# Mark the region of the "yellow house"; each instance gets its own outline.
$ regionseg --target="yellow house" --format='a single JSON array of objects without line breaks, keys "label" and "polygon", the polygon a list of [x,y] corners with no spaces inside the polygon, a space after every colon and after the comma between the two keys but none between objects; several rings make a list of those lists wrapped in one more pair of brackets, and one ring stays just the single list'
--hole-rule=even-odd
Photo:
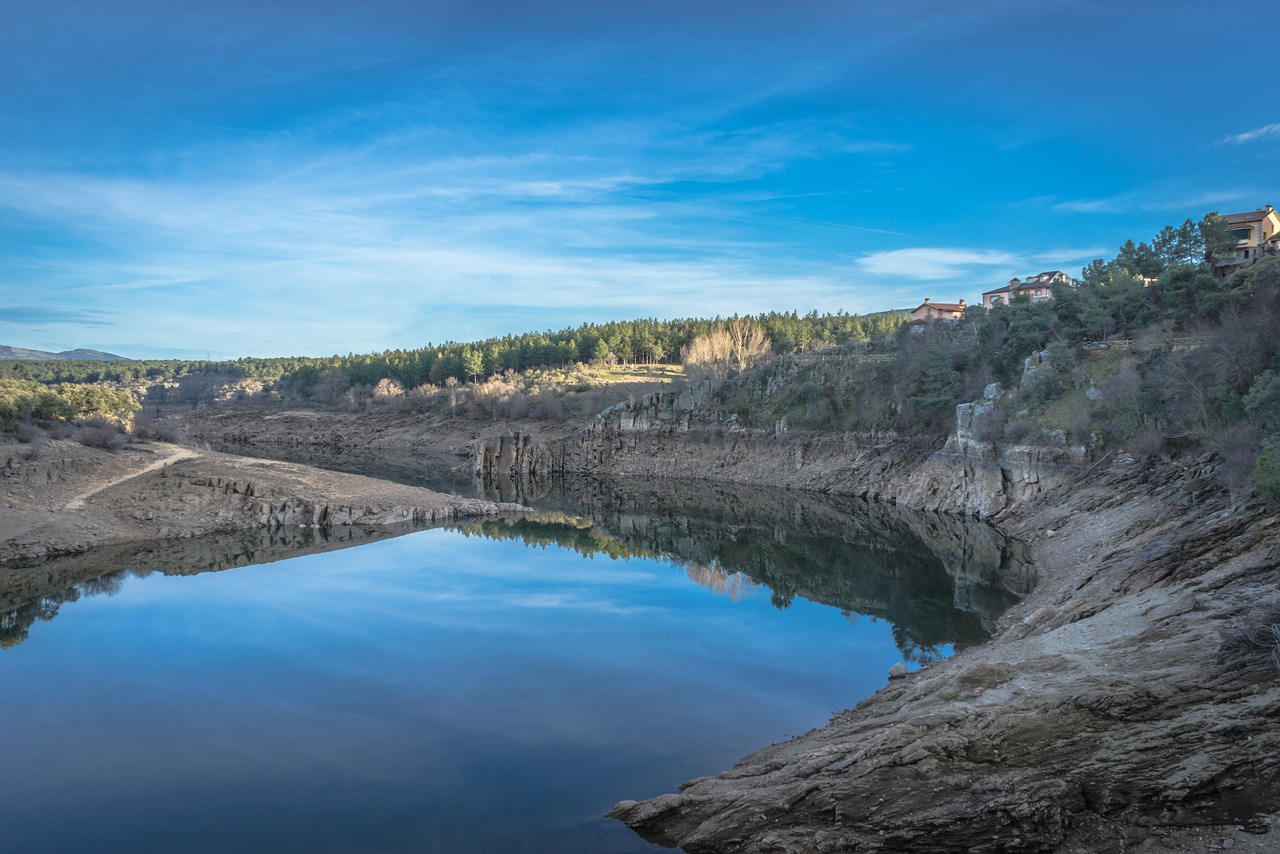
[{"label": "yellow house", "polygon": [[1267,253],[1273,254],[1280,250],[1280,217],[1269,203],[1265,208],[1243,213],[1229,214],[1223,217],[1232,235],[1237,238],[1236,258],[1218,264],[1219,267],[1239,267],[1251,264]]},{"label": "yellow house", "polygon": [[912,310],[913,319],[912,323],[913,327],[919,327],[938,320],[957,320],[962,317],[966,307],[965,301],[962,297],[958,303],[934,303],[926,297],[921,305]]}]

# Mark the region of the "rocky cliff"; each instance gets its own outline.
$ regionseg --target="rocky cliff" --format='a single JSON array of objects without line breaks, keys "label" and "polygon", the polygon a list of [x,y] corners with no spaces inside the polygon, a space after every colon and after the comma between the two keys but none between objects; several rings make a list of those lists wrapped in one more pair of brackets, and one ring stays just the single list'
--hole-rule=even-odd
[{"label": "rocky cliff", "polygon": [[[384,494],[359,500],[361,496],[330,497],[281,487],[278,483],[262,484],[253,480],[205,473],[205,466],[180,464],[160,472],[157,478],[134,488],[133,497],[147,496],[151,505],[130,512],[132,519],[158,527],[157,535],[162,538],[179,531],[184,537],[239,528],[262,528],[271,531],[284,527],[326,528],[357,525],[376,526],[403,524],[428,525],[464,516],[493,514],[504,508],[492,503],[465,499],[431,501],[427,497],[402,494]],[[261,466],[256,460],[250,467]]]},{"label": "rocky cliff", "polygon": [[535,432],[502,432],[476,441],[472,467],[479,483],[546,484],[566,475],[662,477],[771,485],[857,496],[899,504],[914,509],[990,518],[1019,503],[1032,502],[1082,472],[1088,459],[1084,449],[1061,446],[999,445],[974,439],[971,429],[976,403],[958,407],[956,432],[944,441],[900,437],[893,434],[812,433],[789,429],[782,421],[769,430],[742,427],[733,419],[722,421],[699,408],[707,393],[704,386],[698,391],[656,393],[628,400],[603,412],[576,434],[546,438]]}]

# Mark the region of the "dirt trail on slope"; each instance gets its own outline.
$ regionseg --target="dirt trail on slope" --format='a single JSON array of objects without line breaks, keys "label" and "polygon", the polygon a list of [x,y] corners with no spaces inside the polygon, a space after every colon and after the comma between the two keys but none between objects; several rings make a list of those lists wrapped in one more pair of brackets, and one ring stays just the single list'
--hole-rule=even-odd
[{"label": "dirt trail on slope", "polygon": [[82,509],[88,499],[105,490],[137,477],[153,472],[179,461],[201,456],[199,452],[185,448],[176,448],[170,454],[136,471],[119,475],[97,484],[92,488],[72,498],[63,506],[62,510],[66,511]]},{"label": "dirt trail on slope", "polygon": [[52,440],[39,449],[0,443],[0,564],[82,552],[104,545],[153,539],[184,538],[211,533],[266,529],[439,524],[452,518],[521,511],[522,507],[442,494],[428,489],[290,463],[168,446],[138,445],[113,453],[83,447],[71,442]]}]

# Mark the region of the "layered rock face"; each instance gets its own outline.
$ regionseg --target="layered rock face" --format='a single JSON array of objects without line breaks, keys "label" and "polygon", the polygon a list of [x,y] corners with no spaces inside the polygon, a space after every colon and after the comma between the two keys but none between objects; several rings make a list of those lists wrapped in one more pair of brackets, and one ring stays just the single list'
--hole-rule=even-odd
[{"label": "layered rock face", "polygon": [[1033,501],[1084,470],[1085,454],[1080,448],[999,445],[974,439],[969,429],[973,410],[960,407],[957,431],[942,444],[935,440],[902,438],[891,434],[800,433],[779,425],[772,430],[748,429],[731,422],[718,423],[697,410],[696,396],[664,393],[627,401],[601,413],[592,423],[572,436],[544,438],[534,434],[504,432],[476,442],[473,469],[479,482],[549,483],[566,475],[663,477],[772,485],[821,491],[892,502],[913,509],[991,518],[1019,502]]},{"label": "layered rock face", "polygon": [[968,513],[986,519],[1018,504],[1035,501],[1046,493],[1071,482],[1087,468],[1088,454],[1084,448],[1067,446],[1063,436],[1054,436],[1055,444],[999,444],[979,438],[975,430],[976,423],[986,411],[997,406],[1001,388],[995,384],[987,387],[983,400],[957,406],[955,430],[943,447],[928,458],[910,477],[897,496],[899,502],[918,509]]},{"label": "layered rock face", "polygon": [[0,475],[9,487],[40,488],[65,479],[69,469],[67,461],[61,458],[27,460],[15,454],[6,455],[0,470]]},{"label": "layered rock face", "polygon": [[234,528],[328,527],[360,525],[381,526],[408,523],[421,525],[447,521],[461,516],[493,514],[498,508],[485,502],[460,501],[434,505],[399,503],[394,499],[376,499],[371,503],[353,503],[299,495],[281,494],[281,490],[262,489],[250,481],[202,474],[179,467],[174,470],[164,470],[154,484],[148,485],[148,493],[156,502],[156,507],[136,510],[130,515],[141,522],[162,523],[157,535],[169,537],[177,525],[185,537]]}]

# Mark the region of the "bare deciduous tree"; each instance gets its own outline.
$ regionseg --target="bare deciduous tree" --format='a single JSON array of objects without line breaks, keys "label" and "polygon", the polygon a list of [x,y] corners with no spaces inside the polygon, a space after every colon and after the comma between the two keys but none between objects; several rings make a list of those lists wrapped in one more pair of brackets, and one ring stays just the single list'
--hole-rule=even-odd
[{"label": "bare deciduous tree", "polygon": [[730,357],[736,368],[741,371],[761,361],[771,353],[770,342],[760,326],[748,319],[734,318],[728,322],[726,330],[730,339]]},{"label": "bare deciduous tree", "polygon": [[742,371],[764,360],[771,352],[771,345],[763,330],[752,320],[735,318],[724,325],[716,328],[706,335],[699,336],[682,350],[682,360],[690,375],[703,374],[722,379],[732,370]]}]

